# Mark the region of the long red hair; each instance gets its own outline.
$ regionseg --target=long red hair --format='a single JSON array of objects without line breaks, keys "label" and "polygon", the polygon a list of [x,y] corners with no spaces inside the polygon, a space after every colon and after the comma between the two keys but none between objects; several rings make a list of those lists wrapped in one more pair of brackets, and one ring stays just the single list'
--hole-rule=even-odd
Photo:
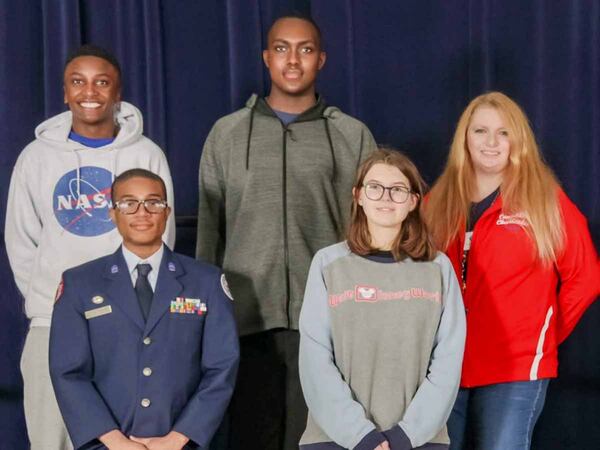
[{"label": "long red hair", "polygon": [[499,92],[492,92],[478,96],[472,100],[460,117],[450,150],[445,169],[434,185],[430,192],[425,210],[425,217],[435,243],[440,250],[444,251],[465,225],[468,216],[474,190],[475,175],[467,144],[467,131],[475,110],[480,107],[492,107],[503,117],[509,133],[510,147],[509,163],[505,170],[500,188],[503,204],[503,211],[507,214],[523,213],[529,224],[527,230],[536,248],[538,258],[545,262],[555,261],[564,244],[564,233],[557,195],[559,185],[552,171],[543,160],[530,125],[524,112],[511,98]]}]

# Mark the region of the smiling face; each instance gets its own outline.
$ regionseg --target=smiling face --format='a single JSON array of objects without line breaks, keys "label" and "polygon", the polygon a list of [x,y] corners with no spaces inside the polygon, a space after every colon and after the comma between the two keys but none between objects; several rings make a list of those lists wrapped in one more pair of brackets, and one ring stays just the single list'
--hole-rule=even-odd
[{"label": "smiling face", "polygon": [[[136,213],[132,214],[126,214],[114,209],[110,209],[110,217],[116,225],[123,239],[123,245],[138,256],[143,257],[151,255],[159,249],[162,244],[162,236],[165,230],[168,217],[170,213],[170,207],[165,208],[162,212],[153,214],[148,212],[144,206],[140,205]],[[166,195],[160,181],[142,177],[133,177],[115,184],[113,203],[123,200],[148,200],[153,199],[166,200]]]},{"label": "smiling face", "polygon": [[316,78],[319,70],[323,67],[326,57],[325,52],[321,51],[318,33],[314,26],[308,21],[297,18],[282,18],[275,23],[269,32],[268,41],[268,48],[263,51],[263,60],[269,71],[272,84],[270,97],[283,97],[314,96]]},{"label": "smiling face", "polygon": [[72,128],[77,133],[90,138],[110,137],[114,136],[115,127],[114,118],[115,106],[120,100],[120,82],[118,73],[114,66],[104,59],[93,56],[81,56],[74,59],[66,66],[64,74],[64,101],[69,107],[73,116]]},{"label": "smiling face", "polygon": [[370,199],[373,195],[367,196],[367,186],[378,184],[384,187],[389,188],[395,187],[404,190],[412,190],[409,179],[403,174],[401,170],[394,166],[382,163],[377,163],[372,166],[366,174],[363,181],[363,185],[360,189],[358,197],[358,203],[362,208],[366,217],[369,231],[373,237],[377,240],[377,235],[383,231],[388,235],[391,230],[395,236],[400,230],[404,220],[410,212],[414,210],[417,204],[417,197],[411,193],[406,196],[402,196],[407,200],[401,203],[392,202],[390,189],[386,189],[381,199],[377,200]]},{"label": "smiling face", "polygon": [[477,175],[498,175],[502,173],[508,164],[510,152],[510,144],[509,131],[504,119],[501,115],[495,108],[488,106],[481,106],[476,109],[473,114],[467,130],[467,146],[474,170]]}]

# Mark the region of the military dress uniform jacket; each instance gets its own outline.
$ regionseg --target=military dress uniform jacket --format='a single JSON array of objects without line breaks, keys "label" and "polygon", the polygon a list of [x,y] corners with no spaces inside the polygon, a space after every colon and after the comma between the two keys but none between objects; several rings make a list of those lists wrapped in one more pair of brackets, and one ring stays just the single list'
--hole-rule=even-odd
[{"label": "military dress uniform jacket", "polygon": [[76,449],[105,449],[97,438],[112,429],[120,429],[125,435],[142,437],[161,436],[175,430],[189,437],[191,442],[186,448],[205,448],[222,419],[234,387],[239,359],[238,339],[233,314],[233,307],[226,281],[218,268],[172,252],[165,246],[148,320],[144,321],[121,248],[112,254],[66,271],[53,313],[50,340],[50,372],[60,409]]}]

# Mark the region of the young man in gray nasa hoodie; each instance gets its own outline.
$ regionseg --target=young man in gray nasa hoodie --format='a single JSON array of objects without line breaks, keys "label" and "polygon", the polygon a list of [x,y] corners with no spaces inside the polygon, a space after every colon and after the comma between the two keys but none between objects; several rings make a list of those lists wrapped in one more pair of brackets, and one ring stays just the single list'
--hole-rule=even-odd
[{"label": "young man in gray nasa hoodie", "polygon": [[375,147],[374,139],[365,125],[334,107],[329,107],[315,92],[316,75],[326,62],[318,27],[309,17],[287,16],[277,20],[270,29],[263,58],[271,76],[271,88],[268,98],[253,95],[242,109],[217,121],[206,140],[200,166],[200,189],[197,256],[224,268],[232,292],[241,340],[241,360],[237,386],[230,409],[230,448],[297,449],[300,436],[306,424],[306,409],[298,378],[298,318],[311,259],[319,249],[339,241],[349,218],[353,177],[359,164]]},{"label": "young man in gray nasa hoodie", "polygon": [[[32,449],[59,450],[72,448],[56,403],[50,380],[48,365],[48,347],[50,323],[54,301],[63,271],[112,252],[121,244],[121,237],[107,214],[111,206],[110,189],[113,180],[119,173],[132,168],[145,168],[160,175],[166,182],[168,199],[173,199],[173,188],[167,161],[161,149],[142,135],[143,123],[140,111],[131,104],[120,101],[120,68],[115,58],[103,49],[93,46],[83,46],[67,59],[64,76],[65,101],[70,110],[48,119],[35,129],[36,139],[22,151],[13,170],[6,213],[5,236],[6,248],[17,286],[24,297],[26,314],[31,321],[21,362],[24,385],[24,402],[27,427]],[[166,243],[172,248],[175,238],[174,220],[170,220],[165,235]]]}]

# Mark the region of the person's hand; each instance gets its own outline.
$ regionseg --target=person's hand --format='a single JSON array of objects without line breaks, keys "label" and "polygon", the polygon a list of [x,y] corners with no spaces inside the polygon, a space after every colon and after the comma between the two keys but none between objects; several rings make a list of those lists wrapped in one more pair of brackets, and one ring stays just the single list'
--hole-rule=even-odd
[{"label": "person's hand", "polygon": [[148,450],[148,449],[145,445],[138,443],[135,442],[131,440],[127,440],[129,441],[126,441],[122,444],[116,447],[108,447],[109,450]]},{"label": "person's hand", "polygon": [[389,444],[388,441],[384,441],[384,442],[377,446],[374,450],[390,450]]},{"label": "person's hand", "polygon": [[110,450],[148,450],[148,448],[142,443],[135,442],[129,439],[118,430],[115,429],[110,431],[99,437],[99,440]]},{"label": "person's hand", "polygon": [[161,437],[139,438],[132,436],[129,438],[136,443],[142,444],[149,450],[181,450],[186,445],[189,440],[186,436],[175,431],[172,431],[166,435]]}]

